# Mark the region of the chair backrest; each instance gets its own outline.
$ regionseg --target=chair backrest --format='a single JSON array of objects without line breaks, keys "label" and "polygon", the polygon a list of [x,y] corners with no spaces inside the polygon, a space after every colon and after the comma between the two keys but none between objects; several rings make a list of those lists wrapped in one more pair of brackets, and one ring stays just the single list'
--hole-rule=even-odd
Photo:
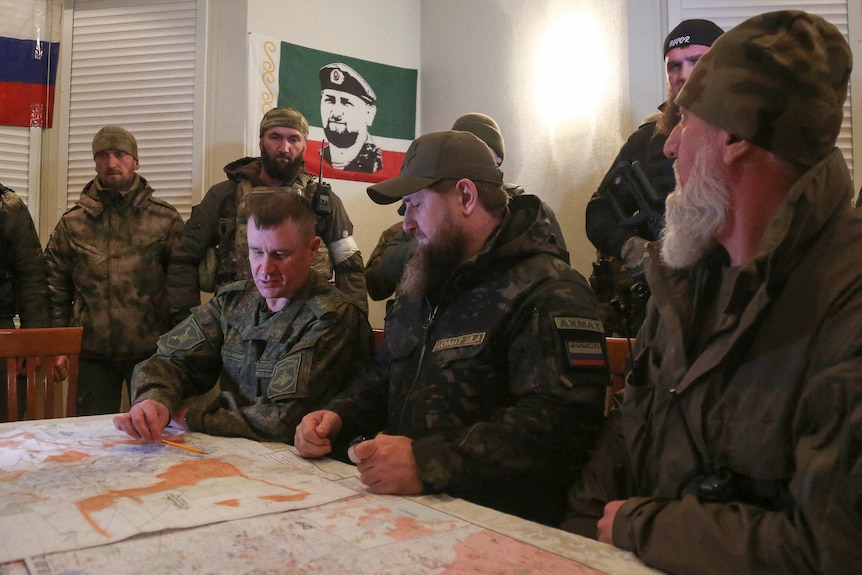
[{"label": "chair backrest", "polygon": [[[0,330],[0,357],[5,358],[6,384],[8,421],[18,421],[17,361],[24,358],[26,365],[25,369],[27,385],[27,406],[24,419],[55,418],[54,402],[55,398],[55,388],[65,389],[63,416],[70,417],[76,415],[78,371],[78,364],[81,348],[83,327],[65,327],[63,328],[39,328]],[[62,382],[55,382],[53,366],[57,357],[65,355],[69,357],[66,386]]]},{"label": "chair backrest", "polygon": [[[612,409],[614,402],[613,397],[619,391],[623,389],[625,383],[625,379],[630,368],[629,358],[630,354],[629,339],[621,337],[607,337],[606,341],[608,365],[611,379],[611,383],[606,404],[606,410]],[[631,340],[632,345],[635,340]]]},{"label": "chair backrest", "polygon": [[375,352],[379,350],[382,344],[384,336],[384,330],[380,328],[372,328],[373,336],[374,348]]}]

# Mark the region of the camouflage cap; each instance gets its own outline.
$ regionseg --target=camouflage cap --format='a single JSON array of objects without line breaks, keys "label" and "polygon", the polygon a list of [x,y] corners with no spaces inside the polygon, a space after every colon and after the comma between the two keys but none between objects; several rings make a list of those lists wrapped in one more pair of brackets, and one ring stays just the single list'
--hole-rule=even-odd
[{"label": "camouflage cap", "polygon": [[309,126],[307,121],[303,114],[294,108],[286,107],[280,108],[273,108],[266,112],[261,121],[260,126],[260,137],[262,138],[265,132],[269,129],[275,127],[285,127],[294,129],[302,133],[307,140],[309,130]]},{"label": "camouflage cap", "polygon": [[92,141],[92,148],[93,156],[100,152],[110,150],[121,151],[131,156],[138,161],[138,147],[135,137],[129,132],[120,126],[116,125],[106,125],[96,133]]},{"label": "camouflage cap", "polygon": [[499,126],[495,120],[489,116],[479,113],[468,113],[458,118],[452,126],[452,130],[466,131],[474,134],[487,144],[497,155],[502,160],[504,159],[505,151],[505,143]]},{"label": "camouflage cap", "polygon": [[849,45],[837,28],[820,17],[805,12],[789,10],[768,13],[750,18],[721,36],[698,62],[676,99],[676,103],[702,119],[734,135],[772,152],[786,160],[806,166],[812,165],[829,153],[834,146],[841,126],[852,61]]},{"label": "camouflage cap", "polygon": [[391,204],[403,197],[428,187],[441,180],[466,178],[475,181],[483,181],[502,185],[503,175],[491,153],[488,146],[474,134],[463,131],[444,131],[426,134],[413,141],[407,151],[398,176],[384,181],[367,188],[368,195],[377,204]]}]

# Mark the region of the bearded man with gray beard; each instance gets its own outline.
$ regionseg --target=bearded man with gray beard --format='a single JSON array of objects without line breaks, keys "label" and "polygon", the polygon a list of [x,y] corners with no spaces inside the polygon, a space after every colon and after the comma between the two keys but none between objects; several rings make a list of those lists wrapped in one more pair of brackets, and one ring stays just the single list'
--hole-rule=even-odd
[{"label": "bearded man with gray beard", "polygon": [[674,574],[857,574],[862,563],[862,302],[862,213],[851,208],[853,188],[842,152],[836,147],[852,64],[850,49],[842,34],[823,18],[800,11],[781,11],[755,16],[722,35],[699,61],[677,98],[683,117],[666,142],[665,154],[674,159],[678,185],[666,202],[666,225],[662,242],[649,245],[645,269],[652,294],[644,324],[638,335],[622,407],[613,413],[579,485],[572,488],[565,528],[631,551],[649,565]]}]

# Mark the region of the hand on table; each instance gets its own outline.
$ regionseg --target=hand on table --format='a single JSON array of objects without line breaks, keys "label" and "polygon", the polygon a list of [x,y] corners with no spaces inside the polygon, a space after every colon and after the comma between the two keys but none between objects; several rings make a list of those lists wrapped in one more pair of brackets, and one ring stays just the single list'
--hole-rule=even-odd
[{"label": "hand on table", "polygon": [[411,495],[422,493],[423,486],[412,450],[412,440],[406,437],[389,435],[381,433],[373,439],[356,444],[353,448],[353,453],[359,461],[357,468],[361,475],[360,479],[373,493],[386,494]]},{"label": "hand on table", "polygon": [[136,439],[144,439],[145,441],[156,442],[160,441],[162,430],[170,423],[171,415],[167,406],[154,400],[147,399],[133,405],[128,413],[114,417],[113,422],[117,429],[125,432],[130,436]]},{"label": "hand on table", "polygon": [[340,432],[342,424],[340,416],[334,412],[326,410],[319,410],[308,414],[302,419],[295,432],[294,445],[302,456],[308,458],[318,458],[330,453],[332,449],[332,443],[330,437],[335,437]]},{"label": "hand on table", "polygon": [[597,539],[601,542],[613,545],[613,524],[616,513],[625,502],[624,500],[615,500],[607,503],[604,508],[604,516],[598,521],[597,528]]}]

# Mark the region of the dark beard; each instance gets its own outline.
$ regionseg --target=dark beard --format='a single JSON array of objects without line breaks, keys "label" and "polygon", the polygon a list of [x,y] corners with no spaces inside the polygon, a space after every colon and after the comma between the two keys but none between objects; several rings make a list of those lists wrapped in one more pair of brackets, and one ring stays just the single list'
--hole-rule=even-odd
[{"label": "dark beard", "polygon": [[262,151],[261,156],[261,161],[264,169],[269,176],[286,184],[292,184],[304,169],[304,159],[302,153],[294,160],[283,163],[276,162],[275,158]]},{"label": "dark beard", "polygon": [[668,96],[662,108],[661,115],[657,123],[656,128],[659,133],[665,136],[669,136],[671,132],[680,121],[680,108],[674,101],[675,96],[670,94],[670,88],[668,88]]},{"label": "dark beard", "polygon": [[359,136],[358,132],[340,131],[336,131],[329,128],[328,125],[324,127],[324,132],[328,142],[332,145],[338,148],[349,148],[355,144]]},{"label": "dark beard", "polygon": [[420,244],[412,257],[406,264],[399,290],[410,298],[435,294],[446,282],[451,276],[455,269],[463,262],[467,244],[467,236],[450,225],[445,229],[440,231],[434,241],[424,244]]}]

